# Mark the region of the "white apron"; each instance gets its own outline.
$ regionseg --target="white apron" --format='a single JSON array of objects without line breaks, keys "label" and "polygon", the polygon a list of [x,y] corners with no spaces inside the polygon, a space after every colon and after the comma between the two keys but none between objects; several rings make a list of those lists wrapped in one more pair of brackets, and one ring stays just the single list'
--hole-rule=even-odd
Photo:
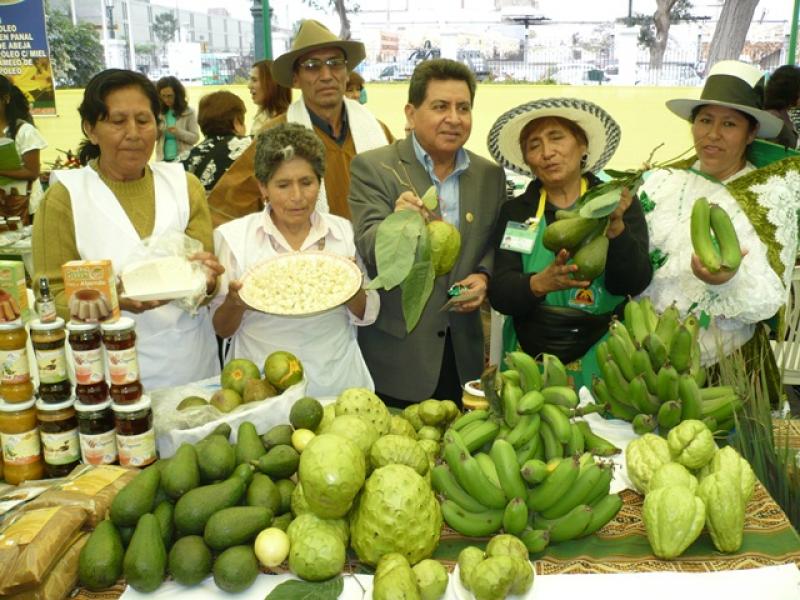
[{"label": "white apron", "polygon": [[[318,315],[305,317],[281,317],[250,310],[245,312],[240,327],[232,339],[232,358],[247,358],[260,366],[272,351],[285,350],[296,355],[302,363],[308,380],[307,393],[312,396],[337,396],[342,390],[352,387],[365,387],[374,391],[374,384],[358,345],[356,327],[352,324],[346,306],[342,306]],[[262,212],[257,218],[243,218],[220,226],[217,231],[225,240],[243,274],[253,265],[278,254],[269,243],[255,247],[256,231],[264,217]],[[344,256],[354,256],[356,252],[352,236],[345,241]]]},{"label": "white apron", "polygon": [[[132,318],[136,321],[137,347],[142,383],[146,390],[179,385],[213,376],[219,373],[216,342],[208,310],[204,307],[194,317],[170,303],[137,315],[123,310],[124,315]],[[142,240],[120,204],[110,189],[90,166],[79,170],[67,170],[59,173],[59,180],[69,191],[72,206],[77,250],[83,260],[111,259],[116,274],[124,268],[136,250],[142,248]],[[155,198],[155,222],[152,235],[156,236],[172,230],[185,231],[189,217],[189,202],[185,171],[180,164],[157,163],[150,165],[154,176]]]}]

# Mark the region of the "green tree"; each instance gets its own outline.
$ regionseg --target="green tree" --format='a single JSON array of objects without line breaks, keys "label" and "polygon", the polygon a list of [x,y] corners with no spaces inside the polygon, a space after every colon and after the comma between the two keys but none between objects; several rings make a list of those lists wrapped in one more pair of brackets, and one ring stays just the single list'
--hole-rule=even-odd
[{"label": "green tree", "polygon": [[619,19],[631,25],[640,25],[639,40],[640,45],[649,49],[650,53],[650,69],[660,69],[663,64],[663,60],[668,40],[669,29],[672,23],[695,20],[696,19],[691,13],[693,6],[690,0],[656,0],[657,6],[656,12],[652,15],[637,13],[628,18]]},{"label": "green tree", "polygon": [[[71,20],[64,12],[57,10],[50,10],[49,5],[45,11],[51,62],[55,83],[61,87],[84,87],[91,77],[104,68],[104,51],[95,27],[90,22],[80,22],[74,26]],[[79,48],[79,52],[74,51]]]},{"label": "green tree", "polygon": [[359,11],[360,7],[354,2],[346,0],[302,0],[308,5],[313,8],[327,12],[331,9],[338,15],[340,23],[340,30],[339,35],[340,39],[345,40],[351,39],[351,32],[348,12],[354,13]]},{"label": "green tree", "polygon": [[174,40],[176,30],[178,26],[176,16],[171,12],[165,12],[157,15],[154,19],[152,30],[157,40],[161,42],[162,46],[166,46],[167,43]]}]

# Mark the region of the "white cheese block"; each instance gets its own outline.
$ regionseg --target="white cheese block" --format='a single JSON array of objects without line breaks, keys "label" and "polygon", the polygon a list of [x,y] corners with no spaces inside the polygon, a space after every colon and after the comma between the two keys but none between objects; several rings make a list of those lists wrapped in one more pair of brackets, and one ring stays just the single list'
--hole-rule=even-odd
[{"label": "white cheese block", "polygon": [[122,272],[121,277],[124,289],[124,295],[130,298],[144,300],[171,299],[185,296],[192,293],[197,284],[189,261],[184,258],[176,256],[171,256],[138,262],[127,266]]}]

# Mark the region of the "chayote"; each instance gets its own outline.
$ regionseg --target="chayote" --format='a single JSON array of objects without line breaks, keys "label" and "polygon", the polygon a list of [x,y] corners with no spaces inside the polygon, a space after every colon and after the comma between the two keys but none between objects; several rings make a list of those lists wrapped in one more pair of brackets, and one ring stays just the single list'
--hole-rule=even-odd
[{"label": "chayote", "polygon": [[477,547],[473,546],[468,546],[460,551],[458,558],[459,576],[463,585],[467,590],[471,590],[470,577],[476,566],[485,559],[484,551]]},{"label": "chayote", "polygon": [[421,595],[418,586],[416,577],[407,559],[401,553],[389,553],[382,556],[377,564],[373,584],[372,596],[374,600],[421,600]]},{"label": "chayote", "polygon": [[754,473],[748,461],[741,456],[732,446],[726,446],[715,453],[711,461],[700,471],[699,475],[701,479],[712,473],[725,473],[738,478],[745,506],[751,497],[755,486],[756,478]]},{"label": "chayote", "polygon": [[742,496],[739,476],[722,471],[712,474],[704,478],[699,485],[697,493],[706,505],[706,524],[716,548],[722,552],[734,552],[739,549],[742,543],[745,515],[745,502]]},{"label": "chayote", "polygon": [[652,490],[645,498],[643,508],[643,520],[646,528],[648,540],[655,555],[663,559],[671,559],[677,557],[692,543],[696,540],[703,528],[705,521],[705,504],[689,488],[681,486],[671,486]]},{"label": "chayote", "polygon": [[517,558],[509,556],[493,556],[485,559],[475,567],[469,577],[471,588],[476,600],[504,600],[511,590],[517,576]]},{"label": "chayote", "polygon": [[699,469],[707,464],[713,457],[717,450],[711,430],[702,421],[690,419],[681,422],[669,432],[667,440],[672,459],[689,469]]},{"label": "chayote", "polygon": [[649,489],[650,493],[656,489],[678,485],[679,486],[687,487],[694,493],[696,491],[698,484],[697,478],[682,465],[675,462],[670,462],[660,466],[653,474],[649,482]]},{"label": "chayote", "polygon": [[671,461],[670,451],[666,440],[652,433],[648,433],[629,443],[625,451],[628,475],[637,490],[643,494],[647,494],[649,487],[649,481],[655,471],[662,465]]},{"label": "chayote", "polygon": [[449,580],[447,571],[441,563],[433,559],[424,559],[411,568],[415,575],[422,600],[439,600],[445,593]]}]

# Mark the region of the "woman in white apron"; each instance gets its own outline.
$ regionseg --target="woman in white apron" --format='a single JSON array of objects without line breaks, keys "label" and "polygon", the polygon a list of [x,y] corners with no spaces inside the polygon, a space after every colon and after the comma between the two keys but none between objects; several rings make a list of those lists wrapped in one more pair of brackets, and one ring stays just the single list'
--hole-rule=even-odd
[{"label": "woman in white apron", "polygon": [[[34,267],[36,277],[48,276],[60,314],[68,318],[60,267],[64,262],[76,259],[90,260],[109,259],[118,274],[141,248],[143,239],[173,231],[180,231],[202,243],[205,250],[192,258],[205,264],[207,276],[207,294],[212,295],[222,268],[212,252],[211,222],[202,185],[195,177],[184,172],[180,164],[148,163],[156,141],[159,100],[154,86],[145,76],[131,71],[110,69],[97,74],[87,85],[79,110],[86,138],[80,150],[82,169],[59,171],[56,183],[51,186],[37,216],[33,234]],[[141,380],[145,389],[179,385],[212,376],[219,372],[215,340],[208,310],[202,307],[195,317],[169,303],[161,301],[140,302],[121,297],[120,304],[123,314],[135,319]]]},{"label": "woman in white apron", "polygon": [[298,124],[285,123],[260,134],[256,140],[255,175],[266,204],[266,210],[223,224],[214,231],[216,252],[225,270],[218,293],[211,305],[215,330],[220,337],[232,337],[231,358],[248,358],[260,366],[271,351],[284,350],[294,353],[303,364],[308,381],[308,393],[315,396],[337,395],[347,387],[366,387],[373,390],[374,385],[357,343],[355,327],[373,324],[378,312],[379,300],[377,292],[361,289],[346,304],[320,314],[304,317],[281,317],[249,310],[239,297],[240,279],[250,267],[266,259],[286,253],[322,250],[354,259],[362,266],[356,252],[351,223],[345,219],[315,210],[325,166],[325,148],[314,132]]}]

